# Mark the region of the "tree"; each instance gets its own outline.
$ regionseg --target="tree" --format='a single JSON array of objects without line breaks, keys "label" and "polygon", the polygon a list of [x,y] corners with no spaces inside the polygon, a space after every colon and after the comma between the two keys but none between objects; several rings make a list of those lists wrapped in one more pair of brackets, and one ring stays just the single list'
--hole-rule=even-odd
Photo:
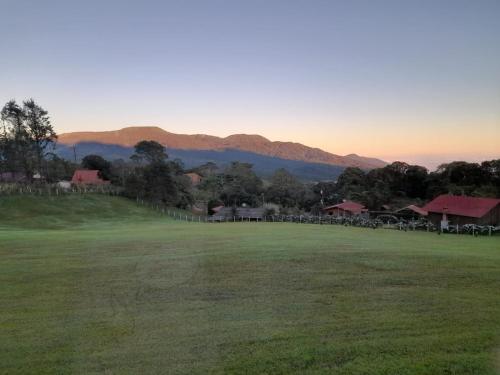
[{"label": "tree", "polygon": [[42,161],[46,155],[45,152],[49,146],[53,146],[55,141],[57,140],[57,136],[53,128],[47,111],[37,104],[32,98],[23,103],[23,110],[26,123],[26,130],[28,134],[28,137],[33,147],[36,159],[37,170],[41,173],[42,169]]},{"label": "tree", "polygon": [[252,164],[237,162],[232,162],[230,166],[225,169],[223,176],[223,189],[220,198],[227,206],[238,206],[244,203],[250,205],[254,206],[259,204],[262,197],[263,189],[262,180],[256,175],[252,169]]},{"label": "tree", "polygon": [[485,161],[481,163],[481,167],[483,170],[484,174],[488,176],[489,183],[492,187],[497,197],[500,197],[500,159],[495,159],[497,160]]},{"label": "tree", "polygon": [[132,160],[140,164],[125,177],[124,190],[124,194],[132,198],[140,198],[170,206],[175,206],[185,208],[193,203],[193,199],[190,191],[190,183],[188,178],[184,175],[185,171],[182,162],[178,159],[167,162],[167,155],[163,146],[155,141],[140,141],[135,146],[135,152],[131,157]]},{"label": "tree", "polygon": [[408,167],[404,176],[403,189],[406,195],[411,198],[425,198],[427,190],[428,182],[428,173],[427,168],[415,165],[412,165]]},{"label": "tree", "polygon": [[57,182],[63,180],[70,180],[78,166],[78,165],[72,162],[65,159],[59,157],[52,153],[46,157],[47,173],[45,177],[47,182]]},{"label": "tree", "polygon": [[144,140],[139,142],[134,146],[135,152],[131,157],[131,159],[139,163],[144,161],[147,163],[164,162],[169,156],[166,154],[164,146],[159,143],[155,141],[148,141]]},{"label": "tree", "polygon": [[15,100],[11,100],[6,103],[1,112],[1,118],[3,126],[2,139],[2,157],[5,170],[16,172],[22,172],[27,176],[32,175],[32,169],[30,163],[30,154],[29,139],[25,121],[25,114],[22,108],[17,104]]},{"label": "tree", "polygon": [[54,146],[57,136],[53,128],[47,112],[32,99],[23,102],[23,107],[19,106],[14,99],[6,103],[1,112],[2,128],[2,134],[0,138],[0,161],[4,170],[8,170],[13,172],[24,173],[28,179],[31,179],[35,170],[42,174],[45,159],[48,154],[47,149]]},{"label": "tree", "polygon": [[366,186],[366,175],[364,171],[359,168],[353,167],[347,167],[342,173],[339,177],[337,181],[337,190],[341,197],[348,199],[351,199],[351,195],[356,193],[360,193],[365,190]]},{"label": "tree", "polygon": [[305,190],[303,184],[294,176],[284,169],[277,169],[271,178],[271,183],[265,192],[265,196],[268,201],[281,205],[283,207],[298,207],[305,194]]},{"label": "tree", "polygon": [[81,166],[86,169],[91,170],[98,170],[102,179],[106,180],[111,180],[113,176],[111,170],[111,163],[100,156],[91,154],[86,156],[82,159]]}]

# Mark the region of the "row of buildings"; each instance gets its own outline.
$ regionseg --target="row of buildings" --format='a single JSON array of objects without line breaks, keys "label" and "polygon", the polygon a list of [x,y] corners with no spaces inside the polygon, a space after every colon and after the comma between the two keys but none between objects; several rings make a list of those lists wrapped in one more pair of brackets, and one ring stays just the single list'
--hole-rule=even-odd
[{"label": "row of buildings", "polygon": [[[500,199],[464,196],[440,195],[433,200],[422,207],[411,205],[389,213],[398,217],[407,218],[426,218],[434,224],[441,227],[451,225],[477,224],[478,225],[492,225],[496,226],[500,225]],[[361,204],[350,201],[346,201],[341,203],[324,208],[323,212],[328,215],[349,217],[351,216],[364,215],[369,216],[369,211]]]}]

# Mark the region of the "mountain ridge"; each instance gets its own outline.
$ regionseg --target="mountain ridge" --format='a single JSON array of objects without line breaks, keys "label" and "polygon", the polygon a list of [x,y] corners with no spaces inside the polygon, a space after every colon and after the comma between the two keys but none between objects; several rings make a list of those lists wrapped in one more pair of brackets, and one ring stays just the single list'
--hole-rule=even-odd
[{"label": "mountain ridge", "polygon": [[169,132],[159,127],[153,126],[141,127],[135,126],[109,131],[77,132],[66,133],[59,135],[59,144],[70,145],[86,142],[95,142],[103,144],[132,147],[141,140],[154,140],[169,148],[189,150],[223,150],[234,149],[284,159],[326,164],[345,167],[358,167],[364,169],[370,169],[384,167],[387,163],[379,159],[350,154],[343,156],[327,152],[318,148],[311,147],[295,142],[272,141],[258,134],[235,134],[224,137],[220,137],[203,134],[179,134]]}]

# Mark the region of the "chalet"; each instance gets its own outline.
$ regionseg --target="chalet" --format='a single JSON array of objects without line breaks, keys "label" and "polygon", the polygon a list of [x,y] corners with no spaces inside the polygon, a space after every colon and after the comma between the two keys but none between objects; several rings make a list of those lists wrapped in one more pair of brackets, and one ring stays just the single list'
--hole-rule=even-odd
[{"label": "chalet", "polygon": [[339,216],[346,217],[360,215],[366,213],[368,210],[361,204],[355,202],[349,201],[345,201],[345,202],[327,207],[322,210],[325,214],[335,216]]},{"label": "chalet", "polygon": [[71,183],[77,185],[100,185],[109,184],[109,182],[102,179],[99,175],[99,170],[76,170],[72,178]]},{"label": "chalet", "polygon": [[464,196],[440,195],[422,208],[423,210],[428,212],[428,219],[436,225],[440,226],[445,225],[462,225],[467,224],[492,225],[496,226],[500,224],[500,199],[490,198],[483,198]]}]

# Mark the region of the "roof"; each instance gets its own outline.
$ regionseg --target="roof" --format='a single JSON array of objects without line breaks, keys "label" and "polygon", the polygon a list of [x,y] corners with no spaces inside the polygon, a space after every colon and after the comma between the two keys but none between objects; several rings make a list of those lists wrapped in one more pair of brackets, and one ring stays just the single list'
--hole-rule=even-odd
[{"label": "roof", "polygon": [[396,211],[398,213],[405,211],[411,211],[423,216],[427,216],[428,212],[422,208],[415,205],[410,205],[405,207],[404,207]]},{"label": "roof", "polygon": [[220,206],[213,207],[212,210],[214,212],[218,212],[225,206],[221,205],[218,205]]},{"label": "roof", "polygon": [[76,170],[72,178],[71,182],[75,184],[103,184],[107,182],[108,181],[105,181],[99,177],[99,171],[97,170]]},{"label": "roof", "polygon": [[367,210],[366,209],[364,205],[355,202],[349,201],[345,201],[345,202],[327,207],[322,210],[326,211],[334,209],[338,209],[355,213],[360,213]]},{"label": "roof", "polygon": [[425,205],[422,209],[434,213],[445,213],[455,215],[479,218],[483,216],[500,204],[500,199],[490,198],[483,198],[464,196],[440,195],[432,201]]},{"label": "roof", "polygon": [[202,178],[203,177],[198,174],[193,172],[189,172],[191,173],[186,173],[185,176],[186,176],[190,179],[192,184],[195,185],[199,184],[201,182]]}]

